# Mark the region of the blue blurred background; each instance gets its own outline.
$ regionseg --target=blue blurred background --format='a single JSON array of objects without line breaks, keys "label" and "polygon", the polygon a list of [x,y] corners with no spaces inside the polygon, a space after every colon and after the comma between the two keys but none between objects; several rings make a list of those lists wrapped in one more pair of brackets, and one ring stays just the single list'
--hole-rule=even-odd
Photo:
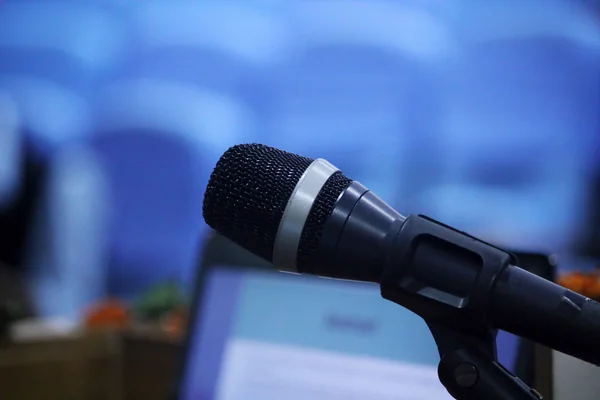
[{"label": "blue blurred background", "polygon": [[167,278],[191,288],[198,251],[208,231],[200,215],[204,187],[217,158],[233,143],[260,142],[309,156],[327,158],[404,213],[424,213],[493,242],[516,249],[573,254],[590,228],[592,184],[600,168],[600,15],[593,1],[527,0],[399,0],[377,1],[339,0],[65,1],[3,0],[0,4],[0,205],[8,209],[23,192],[26,171],[37,171],[35,200],[28,213],[22,260],[35,294],[36,307],[42,315],[78,318],[83,307],[109,294],[129,298]]}]

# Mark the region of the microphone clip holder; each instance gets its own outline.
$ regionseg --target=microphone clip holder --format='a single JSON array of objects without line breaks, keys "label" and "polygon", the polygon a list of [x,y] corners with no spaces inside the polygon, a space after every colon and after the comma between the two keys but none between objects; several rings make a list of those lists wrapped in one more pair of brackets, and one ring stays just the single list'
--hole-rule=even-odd
[{"label": "microphone clip holder", "polygon": [[409,215],[401,224],[391,240],[391,246],[394,250],[384,267],[380,283],[382,297],[410,309],[425,320],[437,344],[441,360],[438,367],[439,380],[456,400],[541,400],[542,396],[523,382],[499,363],[497,359],[496,342],[497,331],[488,320],[488,308],[491,302],[490,293],[496,282],[497,277],[510,265],[516,265],[516,257],[495,246],[422,215]]}]

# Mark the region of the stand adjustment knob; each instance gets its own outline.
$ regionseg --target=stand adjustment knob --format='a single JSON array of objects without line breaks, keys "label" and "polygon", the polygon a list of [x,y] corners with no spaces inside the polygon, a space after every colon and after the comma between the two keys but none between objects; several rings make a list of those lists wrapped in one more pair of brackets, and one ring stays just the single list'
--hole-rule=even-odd
[{"label": "stand adjustment knob", "polygon": [[468,363],[464,363],[457,366],[454,372],[455,381],[460,387],[465,388],[469,388],[475,385],[477,382],[479,375],[477,368],[473,365]]}]

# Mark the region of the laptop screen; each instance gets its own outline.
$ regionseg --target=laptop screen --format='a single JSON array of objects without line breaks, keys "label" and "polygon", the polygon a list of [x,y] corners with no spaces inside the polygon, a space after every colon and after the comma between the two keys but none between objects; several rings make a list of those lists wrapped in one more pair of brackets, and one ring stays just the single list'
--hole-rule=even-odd
[{"label": "laptop screen", "polygon": [[207,269],[200,306],[193,322],[181,392],[180,400],[255,400],[356,399],[385,400],[451,399],[437,377],[438,352],[432,336],[423,320],[406,309],[381,298],[378,285],[323,279],[248,268],[221,267]]}]

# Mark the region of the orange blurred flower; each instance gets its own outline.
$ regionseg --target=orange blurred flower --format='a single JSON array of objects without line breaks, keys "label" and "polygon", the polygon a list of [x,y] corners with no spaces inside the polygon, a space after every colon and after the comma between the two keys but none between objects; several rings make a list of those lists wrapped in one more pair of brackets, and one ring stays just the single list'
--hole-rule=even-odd
[{"label": "orange blurred flower", "polygon": [[84,323],[87,328],[95,329],[100,328],[112,328],[121,329],[129,326],[131,320],[130,313],[127,306],[118,300],[111,299],[100,303],[90,309],[85,315]]},{"label": "orange blurred flower", "polygon": [[591,298],[600,299],[600,275],[598,270],[588,273],[576,272],[563,275],[557,281],[557,283],[566,288]]}]

